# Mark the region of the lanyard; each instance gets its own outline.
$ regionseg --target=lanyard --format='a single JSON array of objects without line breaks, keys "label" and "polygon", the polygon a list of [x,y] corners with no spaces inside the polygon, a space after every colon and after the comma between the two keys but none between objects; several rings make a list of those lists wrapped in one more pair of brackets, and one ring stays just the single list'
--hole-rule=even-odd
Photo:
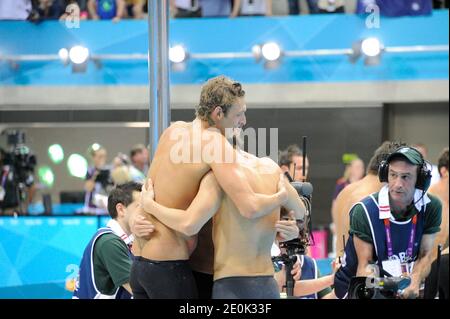
[{"label": "lanyard", "polygon": [[[412,219],[412,225],[407,251],[407,256],[412,259],[413,253],[414,241],[415,237],[417,220],[417,213]],[[393,254],[393,248],[391,235],[389,218],[385,218],[384,221],[385,228],[388,253],[388,257],[390,258]]]}]

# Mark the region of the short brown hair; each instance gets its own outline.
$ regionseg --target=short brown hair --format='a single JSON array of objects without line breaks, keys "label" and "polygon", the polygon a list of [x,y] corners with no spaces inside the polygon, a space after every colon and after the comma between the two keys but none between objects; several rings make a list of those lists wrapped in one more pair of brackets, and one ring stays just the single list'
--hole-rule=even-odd
[{"label": "short brown hair", "polygon": [[287,166],[289,167],[292,162],[292,160],[294,156],[298,156],[303,157],[303,154],[299,147],[295,144],[291,144],[284,150],[280,152],[279,157],[279,166]]},{"label": "short brown hair", "polygon": [[242,85],[225,76],[218,76],[207,81],[203,87],[202,87],[199,104],[196,109],[196,116],[201,119],[209,122],[211,121],[210,116],[215,107],[220,106],[226,116],[229,109],[235,103],[237,99],[245,96],[245,92],[242,88]]},{"label": "short brown hair", "polygon": [[130,158],[132,158],[137,154],[142,152],[146,149],[145,145],[141,144],[138,144],[134,145],[130,151]]},{"label": "short brown hair", "polygon": [[127,207],[133,202],[133,192],[141,192],[142,188],[142,184],[137,182],[131,182],[133,181],[120,185],[116,186],[110,193],[108,197],[108,211],[111,218],[116,219],[118,215],[118,213],[116,209],[116,205],[120,203]]}]

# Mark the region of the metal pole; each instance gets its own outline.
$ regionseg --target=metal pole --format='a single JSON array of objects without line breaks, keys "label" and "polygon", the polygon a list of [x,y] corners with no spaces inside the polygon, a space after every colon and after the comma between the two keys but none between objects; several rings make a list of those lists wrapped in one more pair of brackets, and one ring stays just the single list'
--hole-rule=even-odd
[{"label": "metal pole", "polygon": [[150,90],[150,105],[149,112],[150,128],[149,132],[150,136],[150,159],[153,159],[159,139],[165,129],[169,126],[170,120],[169,72],[168,45],[169,6],[168,5],[168,0],[149,0],[148,3],[149,53],[148,58]]}]

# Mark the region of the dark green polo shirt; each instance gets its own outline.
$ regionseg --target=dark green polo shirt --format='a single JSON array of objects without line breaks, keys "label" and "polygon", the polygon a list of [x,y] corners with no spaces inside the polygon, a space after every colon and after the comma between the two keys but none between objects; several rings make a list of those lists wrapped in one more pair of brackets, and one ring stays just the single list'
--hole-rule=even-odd
[{"label": "dark green polo shirt", "polygon": [[103,294],[111,295],[115,293],[118,288],[124,284],[129,283],[131,267],[132,262],[128,254],[128,248],[124,241],[116,235],[112,233],[108,233],[101,236],[97,240],[94,247],[94,254],[93,259],[95,282],[98,290]]},{"label": "dark green polo shirt", "polygon": [[[350,234],[355,235],[362,240],[369,243],[373,243],[372,235],[369,223],[363,207],[361,204],[357,204],[351,209],[350,228]],[[431,201],[426,206],[424,217],[424,229],[423,234],[431,234],[439,232],[442,215],[442,205],[439,199],[433,195],[427,194]],[[393,211],[392,214],[396,221],[405,221],[413,217],[418,211],[414,205],[405,215],[396,215]],[[378,203],[378,192],[374,196]]]}]

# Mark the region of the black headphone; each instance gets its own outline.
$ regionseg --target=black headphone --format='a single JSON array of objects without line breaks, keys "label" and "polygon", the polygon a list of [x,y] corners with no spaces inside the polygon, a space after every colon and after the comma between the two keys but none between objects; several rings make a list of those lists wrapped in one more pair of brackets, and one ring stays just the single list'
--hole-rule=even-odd
[{"label": "black headphone", "polygon": [[388,182],[389,163],[394,154],[401,153],[405,149],[407,149],[416,152],[420,156],[421,160],[421,164],[418,165],[417,178],[415,188],[426,192],[430,185],[432,176],[431,171],[427,168],[427,163],[420,152],[414,148],[410,147],[401,147],[396,150],[387,157],[387,159],[381,162],[379,167],[378,174],[380,182]]}]

